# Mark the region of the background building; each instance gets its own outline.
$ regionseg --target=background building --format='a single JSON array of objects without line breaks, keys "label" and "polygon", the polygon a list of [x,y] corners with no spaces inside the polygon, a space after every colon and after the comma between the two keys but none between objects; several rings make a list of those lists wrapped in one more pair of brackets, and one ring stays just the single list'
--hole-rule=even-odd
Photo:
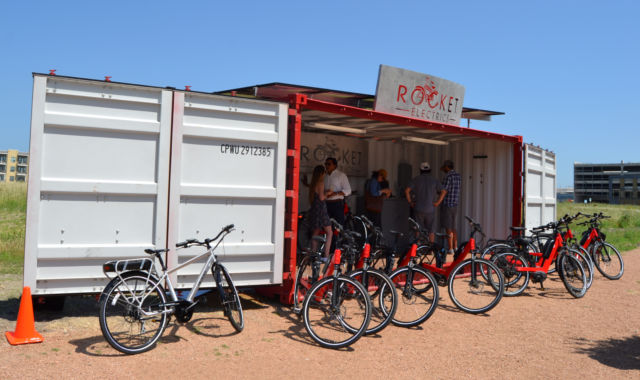
[{"label": "background building", "polygon": [[22,153],[15,150],[9,150],[5,151],[0,151],[0,182],[25,182],[27,178],[28,173],[29,157],[29,153]]},{"label": "background building", "polygon": [[574,163],[574,186],[575,202],[582,202],[587,199],[593,202],[600,202],[618,204],[640,204],[640,195],[638,191],[638,182],[640,178],[640,163],[625,163],[621,161],[620,163],[610,164],[594,164]]}]

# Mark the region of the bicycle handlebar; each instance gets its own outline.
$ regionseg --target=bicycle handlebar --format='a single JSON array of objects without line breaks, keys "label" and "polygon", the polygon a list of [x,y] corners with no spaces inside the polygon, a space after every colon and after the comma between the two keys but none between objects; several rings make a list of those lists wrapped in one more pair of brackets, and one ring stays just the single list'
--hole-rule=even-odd
[{"label": "bicycle handlebar", "polygon": [[221,231],[213,238],[208,238],[203,241],[199,241],[196,239],[189,239],[185,241],[177,243],[176,247],[182,248],[186,248],[190,245],[208,245],[212,242],[217,240],[224,233],[225,235],[231,232],[235,228],[234,224],[230,224],[224,227],[223,227]]}]

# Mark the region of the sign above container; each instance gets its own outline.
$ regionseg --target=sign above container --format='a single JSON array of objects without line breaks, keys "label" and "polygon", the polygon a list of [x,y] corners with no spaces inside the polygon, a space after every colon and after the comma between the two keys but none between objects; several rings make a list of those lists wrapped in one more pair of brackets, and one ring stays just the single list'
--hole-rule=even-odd
[{"label": "sign above container", "polygon": [[459,125],[463,106],[465,88],[461,85],[435,76],[430,75],[384,65],[380,65],[376,94],[375,111],[388,113],[441,123]]}]

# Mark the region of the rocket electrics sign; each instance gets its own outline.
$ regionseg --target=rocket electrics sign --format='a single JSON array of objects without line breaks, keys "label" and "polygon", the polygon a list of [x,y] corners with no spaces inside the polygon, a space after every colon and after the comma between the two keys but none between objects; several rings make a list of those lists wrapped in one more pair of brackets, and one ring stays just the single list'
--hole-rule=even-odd
[{"label": "rocket electrics sign", "polygon": [[465,88],[461,85],[438,77],[384,65],[380,65],[376,94],[375,111],[383,112],[442,123],[458,125],[461,117]]}]

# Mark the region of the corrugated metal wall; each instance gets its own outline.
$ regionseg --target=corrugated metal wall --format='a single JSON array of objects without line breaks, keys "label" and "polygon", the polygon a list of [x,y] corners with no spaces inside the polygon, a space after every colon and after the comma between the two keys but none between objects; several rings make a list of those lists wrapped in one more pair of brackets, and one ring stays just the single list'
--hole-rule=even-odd
[{"label": "corrugated metal wall", "polygon": [[444,160],[449,159],[454,162],[456,171],[460,173],[462,178],[461,203],[458,210],[457,225],[459,243],[466,240],[470,231],[463,215],[468,215],[482,224],[484,230],[488,237],[505,237],[509,232],[512,221],[513,175],[513,144],[490,139],[475,139],[462,142],[453,142],[446,146],[433,145],[402,141],[397,142],[387,141],[370,141],[368,158],[370,170],[385,168],[388,172],[388,179],[395,195],[403,197],[399,192],[398,181],[398,163],[409,163],[412,167],[412,176],[419,175],[419,164],[424,161],[430,162],[433,175],[441,180],[445,174],[439,170]]}]

